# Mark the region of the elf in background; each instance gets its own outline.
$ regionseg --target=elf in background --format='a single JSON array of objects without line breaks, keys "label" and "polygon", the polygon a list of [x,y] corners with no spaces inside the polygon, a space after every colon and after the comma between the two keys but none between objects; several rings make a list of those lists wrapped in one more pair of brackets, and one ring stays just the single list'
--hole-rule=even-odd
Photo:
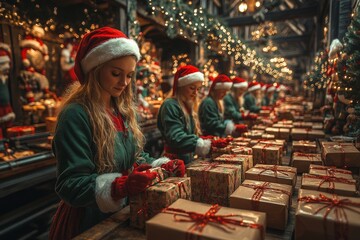
[{"label": "elf in background", "polygon": [[233,80],[233,84],[230,92],[225,96],[223,100],[224,104],[224,118],[227,119],[231,120],[235,123],[240,123],[240,121],[245,120],[251,120],[256,118],[256,115],[247,113],[245,113],[243,105],[244,105],[244,95],[247,90],[248,86],[248,82],[244,79],[239,77],[236,77],[231,80]]},{"label": "elf in background", "polygon": [[224,120],[224,107],[222,101],[226,94],[231,88],[233,83],[231,79],[227,76],[223,74],[219,74],[214,80],[210,88],[208,96],[201,102],[199,109],[199,117],[201,129],[203,134],[206,135],[218,136],[223,137],[232,134],[235,129],[234,121],[230,120]]},{"label": "elf in background", "polygon": [[204,140],[198,136],[201,134],[197,116],[198,94],[204,80],[204,75],[195,67],[191,65],[187,65],[179,68],[176,73],[174,78],[173,91],[172,97],[167,98],[163,103],[159,111],[157,124],[160,131],[165,142],[165,156],[183,159],[186,165],[193,160],[193,155],[196,154],[200,156],[204,156],[208,154],[210,150],[211,144],[210,140]]},{"label": "elf in background", "polygon": [[266,88],[266,92],[262,102],[263,107],[264,106],[271,106],[275,103],[274,100],[274,93],[276,89],[276,87],[272,84],[267,84]]},{"label": "elf in background", "polygon": [[245,95],[244,98],[244,107],[247,111],[248,110],[253,113],[258,113],[261,109],[261,107],[259,103],[258,104],[256,99],[260,96],[261,87],[260,83],[256,82],[257,81],[253,81],[249,83],[248,91]]}]

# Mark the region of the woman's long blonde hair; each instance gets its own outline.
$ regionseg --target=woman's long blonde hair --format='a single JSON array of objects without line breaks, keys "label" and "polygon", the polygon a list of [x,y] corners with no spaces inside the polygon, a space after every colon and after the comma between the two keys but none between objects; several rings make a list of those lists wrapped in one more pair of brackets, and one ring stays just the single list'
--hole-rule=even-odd
[{"label": "woman's long blonde hair", "polygon": [[220,100],[215,97],[215,90],[211,91],[209,94],[213,99],[217,105],[219,110],[222,115],[224,114],[224,107],[221,105]]},{"label": "woman's long blonde hair", "polygon": [[169,94],[170,97],[176,99],[179,104],[184,114],[188,130],[190,127],[190,116],[188,112],[186,107],[190,108],[191,110],[191,115],[193,119],[195,128],[194,131],[195,134],[199,136],[203,133],[201,133],[200,123],[198,117],[198,113],[197,115],[199,104],[199,100],[197,96],[196,99],[187,106],[184,105],[188,103],[189,102],[185,103],[184,102],[181,98],[182,97],[180,93],[182,91],[179,91],[180,87],[175,92],[173,96],[173,94]]},{"label": "woman's long blonde hair", "polygon": [[[74,87],[70,87],[64,97],[64,100],[61,109],[63,109],[71,103],[77,103],[83,106],[89,117],[92,128],[93,140],[97,149],[94,161],[97,167],[98,173],[111,172],[115,170],[122,170],[126,166],[120,166],[120,169],[117,169],[114,159],[115,139],[117,135],[117,131],[109,114],[104,106],[101,95],[101,88],[99,82],[99,73],[104,64],[102,64],[93,70],[92,69],[86,77],[87,81],[82,85],[78,85]],[[124,121],[128,122],[129,129],[132,133],[137,149],[136,156],[143,150],[144,142],[144,136],[141,131],[136,119],[136,106],[133,95],[133,90],[134,78],[127,86],[119,98],[112,98],[112,102],[114,109],[118,112],[125,118]]]}]

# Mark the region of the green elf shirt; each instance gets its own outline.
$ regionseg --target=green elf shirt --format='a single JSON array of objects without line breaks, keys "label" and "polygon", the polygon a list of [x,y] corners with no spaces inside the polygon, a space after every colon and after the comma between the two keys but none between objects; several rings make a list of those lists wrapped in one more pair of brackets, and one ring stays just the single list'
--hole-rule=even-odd
[{"label": "green elf shirt", "polygon": [[228,93],[224,98],[223,100],[224,104],[224,118],[227,119],[233,120],[234,123],[239,123],[242,119],[242,115],[240,111],[240,107],[238,102],[231,93]]},{"label": "green elf shirt", "polygon": [[[57,160],[57,180],[55,190],[62,200],[71,207],[79,208],[83,208],[83,217],[79,220],[80,232],[83,232],[106,218],[113,212],[120,210],[126,204],[126,198],[115,201],[111,198],[111,185],[115,178],[122,176],[121,172],[131,169],[134,162],[155,164],[160,162],[143,152],[137,157],[135,156],[136,150],[133,135],[130,131],[118,132],[115,141],[115,149],[114,158],[118,170],[114,172],[99,174],[94,159],[97,149],[93,140],[93,134],[88,114],[80,104],[73,103],[67,106],[58,117],[58,122],[53,141],[53,151]],[[124,120],[125,129],[127,129],[127,122]]]},{"label": "green elf shirt", "polygon": [[256,100],[255,96],[251,93],[250,94],[249,92],[245,94],[244,99],[244,107],[245,109],[251,111],[249,112],[258,113],[261,109],[262,108],[256,105]]}]

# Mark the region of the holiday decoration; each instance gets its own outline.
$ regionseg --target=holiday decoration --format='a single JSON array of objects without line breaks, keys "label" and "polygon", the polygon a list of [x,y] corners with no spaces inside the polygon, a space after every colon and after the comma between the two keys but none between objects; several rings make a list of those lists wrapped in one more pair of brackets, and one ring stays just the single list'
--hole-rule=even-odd
[{"label": "holiday decoration", "polygon": [[76,77],[74,69],[75,59],[77,52],[78,47],[78,43],[72,34],[68,32],[65,32],[64,37],[64,47],[61,52],[60,66],[63,73],[63,80],[64,80],[63,84],[64,90],[69,85],[77,81],[77,77]]},{"label": "holiday decoration", "polygon": [[35,24],[32,28],[30,33],[26,34],[24,39],[20,41],[21,54],[23,69],[20,73],[20,88],[22,91],[23,99],[24,103],[30,103],[35,101],[39,101],[44,95],[44,93],[48,92],[49,84],[48,80],[45,74],[45,63],[49,59],[47,46],[44,43],[42,39],[45,33],[43,28]]},{"label": "holiday decoration", "polygon": [[15,115],[10,104],[10,98],[8,84],[8,79],[10,71],[11,63],[11,52],[10,48],[7,44],[3,43],[0,43],[0,130],[7,127],[11,126],[12,121],[15,119]]}]

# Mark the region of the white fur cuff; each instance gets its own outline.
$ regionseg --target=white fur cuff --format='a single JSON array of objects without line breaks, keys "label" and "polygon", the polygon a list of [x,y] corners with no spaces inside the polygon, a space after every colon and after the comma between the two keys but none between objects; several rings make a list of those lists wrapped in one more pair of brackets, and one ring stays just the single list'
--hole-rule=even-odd
[{"label": "white fur cuff", "polygon": [[162,157],[160,158],[159,158],[152,162],[151,165],[153,168],[156,167],[161,167],[162,164],[165,164],[169,162],[170,160],[170,159],[166,157]]},{"label": "white fur cuff", "polygon": [[234,121],[228,121],[226,126],[225,133],[227,135],[231,135],[234,130],[235,130],[235,126],[233,122]]},{"label": "white fur cuff", "polygon": [[95,195],[97,204],[100,210],[105,213],[111,212],[115,212],[121,209],[125,206],[125,198],[116,201],[115,202],[111,196],[111,192],[112,182],[116,179],[114,178],[120,177],[123,175],[119,173],[109,173],[100,175],[96,178]]},{"label": "white fur cuff", "polygon": [[207,155],[210,151],[211,145],[211,141],[207,139],[205,140],[201,138],[200,137],[197,141],[195,152],[196,155],[203,157]]}]

